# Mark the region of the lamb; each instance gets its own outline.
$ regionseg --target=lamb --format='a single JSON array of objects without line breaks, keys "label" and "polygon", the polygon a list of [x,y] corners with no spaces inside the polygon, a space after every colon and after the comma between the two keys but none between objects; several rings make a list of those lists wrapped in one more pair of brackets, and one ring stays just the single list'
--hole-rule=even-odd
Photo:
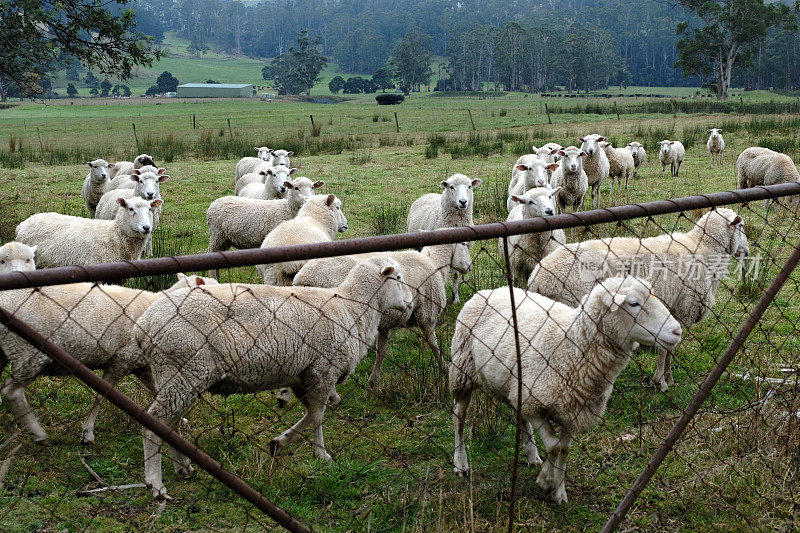
[{"label": "lamb", "polygon": [[[134,169],[140,169],[145,166],[150,166],[157,167],[152,156],[145,154],[141,154],[135,157],[133,162],[123,161],[114,163],[114,168],[109,171],[109,178],[113,184],[115,179],[119,176],[130,175]],[[116,187],[109,186],[109,190]]]},{"label": "lamb", "polygon": [[677,177],[679,172],[680,167],[684,160],[685,154],[685,149],[681,142],[679,141],[662,140],[659,144],[660,145],[659,154],[659,159],[662,165],[662,178],[664,178],[665,174],[666,165],[669,164],[671,169],[671,177]]},{"label": "lamb", "polygon": [[725,143],[722,133],[722,129],[716,128],[706,130],[711,134],[707,142],[707,149],[710,155],[710,165],[714,167],[715,161],[719,166],[723,163]]},{"label": "lamb", "polygon": [[253,148],[257,151],[257,157],[242,157],[237,163],[235,167],[235,182],[239,180],[243,175],[253,172],[257,167],[266,162],[267,164],[271,165],[273,160],[271,152],[273,152],[267,146]]},{"label": "lamb", "polygon": [[20,223],[16,228],[16,240],[32,246],[37,245],[37,264],[41,268],[76,265],[85,265],[97,263],[134,260],[140,258],[153,226],[153,213],[163,202],[159,199],[148,201],[137,197],[130,200],[119,198],[117,203],[124,208],[119,210],[114,220],[89,219],[50,212],[35,214]]},{"label": "lamb", "polygon": [[298,172],[298,168],[289,168],[283,165],[280,165],[260,171],[261,181],[247,184],[242,186],[237,193],[237,196],[266,200],[280,199],[285,195],[288,189],[286,183],[290,181],[292,176]]},{"label": "lamb", "polygon": [[[153,391],[137,345],[132,344],[132,334],[135,320],[158,298],[158,294],[114,285],[99,285],[92,283],[77,283],[29,289],[21,289],[0,292],[0,306],[24,321],[92,369],[105,369],[104,379],[113,386],[126,375],[135,374]],[[0,327],[0,372],[11,361],[11,374],[1,392],[8,400],[15,415],[21,420],[36,442],[43,444],[47,439],[47,434],[28,405],[25,396],[25,390],[38,376],[63,374],[62,368],[33,346],[10,332],[4,327]],[[82,426],[82,443],[94,443],[94,426],[103,397],[98,394],[88,417]],[[167,291],[214,282],[205,278],[178,274],[178,282]]]},{"label": "lamb", "polygon": [[638,170],[641,165],[646,162],[647,155],[645,150],[641,143],[637,142],[630,142],[626,147],[633,157],[634,161],[634,171],[633,176],[634,181],[638,173]]},{"label": "lamb", "polygon": [[[430,193],[422,196],[413,202],[407,217],[407,224],[408,232],[427,230],[433,230],[444,227],[460,227],[473,225],[473,189],[482,183],[482,179],[472,179],[462,174],[456,173],[440,183],[444,193]],[[452,281],[452,291],[454,304],[459,302],[459,289],[461,282],[461,276],[453,272]]]},{"label": "lamb", "polygon": [[[513,282],[518,283],[526,281],[530,273],[540,260],[561,245],[566,244],[566,239],[563,229],[509,236],[508,241],[510,249],[508,253]],[[510,213],[507,219],[508,222],[531,218],[556,215],[554,196],[558,194],[561,189],[535,188],[529,190],[523,195],[512,195],[512,199],[517,205]],[[505,258],[504,241],[501,237],[498,241],[498,247],[501,258]]]},{"label": "lamb", "polygon": [[550,188],[548,173],[556,169],[558,165],[554,163],[548,164],[536,154],[522,155],[517,161],[512,171],[512,178],[509,186],[508,193],[507,208],[509,212],[515,207],[516,203],[511,199],[512,195],[521,195],[533,188]]},{"label": "lamb", "polygon": [[89,171],[84,181],[82,189],[82,196],[85,204],[90,214],[90,218],[94,218],[97,204],[102,196],[107,190],[109,182],[109,172],[117,167],[113,164],[109,165],[104,159],[98,159],[86,163],[89,168]]},{"label": "lamb", "polygon": [[[681,340],[682,328],[663,303],[655,297],[646,281],[630,276],[626,278],[610,278],[598,285],[574,308],[522,289],[513,289],[522,346],[522,410],[524,447],[529,465],[541,465],[532,430],[538,431],[546,447],[547,461],[537,479],[539,485],[554,502],[567,502],[564,479],[567,458],[573,438],[596,424],[604,414],[615,381],[630,360],[632,353],[639,343],[671,349]],[[454,399],[453,418],[455,431],[454,472],[465,477],[469,472],[464,439],[464,423],[473,391],[480,389],[516,409],[518,404],[517,389],[517,359],[509,287],[477,292],[464,306],[458,316],[452,341],[452,361],[449,374],[449,387]],[[556,434],[554,426],[560,426],[560,435]]]},{"label": "lamb", "polygon": [[588,178],[583,168],[583,160],[588,154],[572,146],[558,152],[561,159],[551,178],[551,188],[560,190],[557,196],[558,213],[565,213],[567,207],[571,207],[574,212],[583,209],[584,199],[588,189]]},{"label": "lamb", "polygon": [[[800,181],[800,176],[792,160],[788,155],[760,147],[752,147],[745,149],[739,156],[737,160],[738,189],[765,185],[770,185]],[[769,208],[773,200],[767,198],[765,202],[766,208]],[[797,197],[793,197],[790,201],[796,204],[798,202]]]},{"label": "lamb", "polygon": [[[316,195],[309,198],[299,210],[296,217],[290,220],[282,222],[267,235],[261,245],[262,248],[332,241],[337,233],[346,231],[348,227],[347,219],[342,211],[342,202],[332,194],[326,196]],[[301,260],[278,263],[257,265],[265,284],[274,285],[291,285],[293,276],[302,268],[306,261]]]},{"label": "lamb", "polygon": [[[243,249],[260,247],[269,232],[283,222],[294,218],[306,200],[314,195],[314,191],[324,185],[324,181],[311,182],[307,177],[299,177],[283,185],[288,188],[287,198],[276,200],[261,200],[236,196],[226,196],[212,202],[207,211],[207,222],[209,229],[209,252],[224,251],[232,247]],[[211,270],[209,275],[218,280],[219,270]]]},{"label": "lamb", "polygon": [[545,159],[547,163],[557,163],[559,160],[558,151],[565,149],[560,145],[556,143],[550,142],[547,143],[537,150],[534,150],[540,157]]},{"label": "lamb", "polygon": [[[153,376],[157,394],[147,412],[174,429],[200,395],[207,391],[219,394],[249,393],[289,386],[307,409],[301,420],[270,442],[271,452],[276,453],[295,440],[309,423],[313,428],[313,455],[328,462],[332,459],[325,449],[322,426],[327,399],[335,392],[335,385],[346,380],[375,341],[382,313],[390,309],[406,312],[412,301],[411,290],[403,283],[404,273],[397,263],[384,258],[374,258],[356,266],[337,288],[323,288],[228,284],[179,291],[161,296],[139,319],[134,334]],[[149,430],[143,430],[145,465],[145,482],[157,499],[169,499],[161,474],[161,439]],[[171,454],[179,473],[188,476],[192,471],[188,458],[173,449]]]},{"label": "lamb", "polygon": [[594,134],[583,137],[577,137],[582,144],[580,149],[587,154],[583,162],[583,169],[587,176],[588,182],[588,186],[592,188],[591,201],[591,207],[594,209],[599,208],[600,202],[600,187],[602,183],[609,175],[610,165],[606,153],[598,144],[599,142],[606,141],[606,138],[598,134]]},{"label": "lamb", "polygon": [[635,162],[631,152],[623,148],[614,148],[609,141],[603,141],[598,144],[605,152],[609,162],[609,175],[611,179],[611,192],[613,195],[614,189],[614,182],[616,178],[618,192],[622,192],[622,179],[624,176],[625,182],[625,189],[627,190],[629,180],[633,175],[635,167]]},{"label": "lamb", "polygon": [[349,256],[312,259],[298,272],[293,281],[294,286],[335,287],[341,283],[353,267],[373,257],[389,257],[401,266],[405,274],[405,282],[411,289],[414,297],[410,310],[405,314],[388,310],[381,319],[376,349],[376,362],[368,381],[373,390],[379,387],[381,369],[386,354],[389,335],[393,329],[420,327],[423,338],[436,357],[443,373],[445,369],[435,332],[436,322],[447,304],[445,287],[451,268],[462,274],[468,273],[473,267],[467,243],[426,246],[421,252],[407,251],[353,255]]},{"label": "lamb", "polygon": [[0,274],[18,271],[30,271],[36,269],[35,254],[38,246],[28,246],[20,242],[12,241],[0,246]]},{"label": "lamb", "polygon": [[[730,209],[720,208],[703,215],[689,233],[673,233],[643,239],[635,237],[618,237],[587,241],[565,245],[541,260],[529,278],[528,290],[560,301],[568,305],[576,305],[583,296],[589,292],[596,282],[608,275],[615,275],[625,272],[634,272],[651,280],[654,292],[686,328],[701,321],[715,304],[715,294],[723,278],[727,274],[730,256],[741,257],[749,255],[749,245],[743,229],[743,218]],[[657,368],[653,379],[659,390],[666,391],[674,382],[671,371],[671,353],[659,349]]]}]

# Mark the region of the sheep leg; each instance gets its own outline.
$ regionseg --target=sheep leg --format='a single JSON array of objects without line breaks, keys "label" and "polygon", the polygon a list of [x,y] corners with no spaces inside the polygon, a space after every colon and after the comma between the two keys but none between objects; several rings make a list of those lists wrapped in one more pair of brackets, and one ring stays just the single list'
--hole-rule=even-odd
[{"label": "sheep leg", "polygon": [[527,458],[527,462],[529,466],[538,466],[542,464],[542,460],[539,455],[537,447],[535,442],[533,429],[529,420],[525,419],[523,424],[522,431],[525,438],[524,448]]},{"label": "sheep leg", "polygon": [[380,376],[383,364],[387,351],[389,334],[387,331],[379,330],[376,345],[376,357],[374,366],[368,382],[370,387],[374,391],[379,390],[380,384]]},{"label": "sheep leg", "polygon": [[285,409],[290,403],[292,398],[291,389],[287,388],[282,388],[276,395],[276,399],[280,408]]},{"label": "sheep leg", "polygon": [[663,164],[662,162],[662,180],[665,176],[665,174],[666,164]]},{"label": "sheep leg", "polygon": [[439,347],[434,325],[428,325],[423,328],[424,339],[433,353],[438,365],[440,371],[444,376],[447,371],[447,366]]},{"label": "sheep leg", "polygon": [[[7,365],[8,361],[7,357],[3,351],[1,347],[0,349],[0,373],[2,373]],[[2,403],[2,394],[0,394],[0,406]]]},{"label": "sheep leg", "polygon": [[665,358],[664,375],[665,381],[668,386],[674,386],[674,381],[672,373],[672,352],[667,350]]},{"label": "sheep leg", "polygon": [[543,417],[536,415],[531,415],[529,421],[540,436],[545,446],[547,453],[547,459],[537,479],[537,483],[544,491],[549,492],[554,488],[553,481],[553,469],[555,457],[551,451],[557,446],[559,439],[555,433],[550,423]]},{"label": "sheep leg", "polygon": [[[210,231],[208,252],[210,253],[227,250],[230,246],[225,240],[220,238],[219,236],[215,235],[215,231]],[[211,269],[209,272],[210,277],[219,280],[219,269]]]},{"label": "sheep leg", "polygon": [[462,278],[460,273],[453,271],[451,274],[452,289],[453,301],[454,304],[458,304],[460,300],[459,297],[459,288],[462,281]]},{"label": "sheep leg", "polygon": [[25,388],[33,381],[21,381],[16,379],[12,376],[2,389],[2,393],[7,399],[15,416],[20,420],[32,436],[35,443],[43,444],[47,444],[47,434],[40,424],[37,418],[29,406],[25,394]]},{"label": "sheep leg", "polygon": [[676,165],[676,167],[675,176],[678,177],[681,165],[682,165],[682,161],[678,161]]},{"label": "sheep leg", "polygon": [[331,456],[327,453],[324,442],[323,427],[324,415],[327,400],[330,394],[325,394],[318,398],[314,398],[308,408],[312,418],[311,422],[314,428],[312,443],[313,453],[316,458],[328,462],[332,460]]},{"label": "sheep leg", "polygon": [[465,449],[464,432],[464,425],[466,418],[466,414],[470,403],[472,392],[471,390],[461,391],[461,393],[455,399],[453,411],[453,417],[455,437],[454,466],[454,471],[456,475],[464,477],[468,475],[470,470]]},{"label": "sheep leg", "polygon": [[551,499],[558,503],[566,503],[568,500],[565,488],[564,480],[566,468],[566,462],[571,446],[572,436],[564,429],[561,436],[553,450],[548,452],[548,460],[554,453],[556,457],[554,465],[551,467],[552,479],[552,488]]},{"label": "sheep leg", "polygon": [[270,442],[270,449],[273,455],[298,438],[308,424],[312,422],[314,429],[313,445],[314,451],[314,456],[327,461],[331,460],[324,447],[324,441],[322,437],[322,423],[326,403],[331,394],[329,390],[324,393],[305,391],[293,387],[294,394],[306,408],[306,412],[300,421]]},{"label": "sheep leg", "polygon": [[658,354],[657,361],[657,365],[653,380],[656,387],[660,392],[665,392],[670,388],[665,378],[666,369],[665,369],[668,356],[668,351],[664,348],[659,346],[657,349]]},{"label": "sheep leg", "polygon": [[[81,426],[81,444],[93,444],[95,441],[94,430],[96,421],[101,405],[106,397],[100,394],[96,394],[93,405],[86,419]],[[122,376],[120,373],[111,369],[107,369],[103,375],[103,379],[113,387],[119,382]]]}]

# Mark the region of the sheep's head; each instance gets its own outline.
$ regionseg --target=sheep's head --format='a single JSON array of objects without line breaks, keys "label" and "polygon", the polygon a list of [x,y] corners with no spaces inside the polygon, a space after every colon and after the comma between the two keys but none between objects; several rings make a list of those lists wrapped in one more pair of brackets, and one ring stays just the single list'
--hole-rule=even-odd
[{"label": "sheep's head", "polygon": [[279,150],[271,150],[270,152],[273,159],[273,166],[283,165],[289,168],[290,164],[290,157],[294,155],[293,151]]},{"label": "sheep's head", "polygon": [[12,241],[0,247],[0,274],[17,271],[30,271],[36,269],[34,256],[38,246],[31,246],[18,242]]},{"label": "sheep's head", "polygon": [[298,172],[298,168],[290,168],[284,165],[276,165],[276,166],[260,171],[261,178],[266,187],[270,188],[276,191],[279,195],[284,196],[288,189],[285,184],[287,182],[292,178],[289,178]]},{"label": "sheep's head", "polygon": [[631,153],[634,157],[638,156],[642,147],[641,143],[635,142],[630,142],[626,147]]},{"label": "sheep's head", "polygon": [[313,217],[312,213],[325,213],[325,216],[333,229],[337,232],[345,232],[348,228],[348,222],[342,210],[342,202],[333,194],[327,195],[314,195],[310,197],[300,209],[298,216],[306,214]]},{"label": "sheep's head", "polygon": [[462,274],[466,274],[470,272],[472,268],[472,261],[470,253],[470,247],[471,243],[465,242],[462,242],[453,244],[453,252],[451,259],[450,267],[454,270]]},{"label": "sheep's head", "polygon": [[714,139],[721,138],[722,134],[722,129],[716,128],[712,128],[707,130],[708,133],[710,133],[710,138]]},{"label": "sheep's head", "polygon": [[599,134],[592,134],[584,137],[580,137],[576,138],[582,143],[581,145],[581,150],[587,153],[588,156],[592,156],[597,152],[599,148],[598,143],[606,140],[606,138]]},{"label": "sheep's head", "polygon": [[179,272],[176,275],[179,280],[164,292],[170,292],[178,289],[196,287],[206,285],[219,285],[218,281],[212,278],[202,277],[203,276],[187,275]]},{"label": "sheep's head", "polygon": [[121,197],[116,199],[120,207],[116,217],[118,219],[123,216],[123,222],[128,229],[143,235],[149,234],[153,229],[153,212],[163,203],[161,199],[156,199],[149,201],[137,197],[127,200]]},{"label": "sheep's head", "polygon": [[130,177],[136,183],[134,190],[136,195],[146,200],[152,200],[160,196],[160,185],[171,177],[165,173],[165,168],[156,168],[148,165],[139,169],[134,169]]},{"label": "sheep's head", "polygon": [[670,152],[672,147],[675,143],[675,141],[665,140],[663,140],[659,142],[660,147],[660,151],[665,155],[668,155]]},{"label": "sheep's head", "polygon": [[[749,243],[744,230],[744,223],[743,218],[730,208],[718,208],[703,215],[698,221],[694,231],[698,232],[702,239],[706,239],[709,244],[717,248],[722,248],[726,253],[738,258],[749,256]],[[724,267],[727,274],[727,262]]]},{"label": "sheep's head", "polygon": [[574,147],[569,147],[557,152],[561,159],[560,163],[566,172],[570,174],[579,173],[583,167],[583,158],[588,156],[586,152]]},{"label": "sheep's head", "polygon": [[370,302],[376,302],[378,308],[381,312],[392,309],[406,313],[410,311],[413,304],[414,293],[405,281],[401,266],[393,259],[385,254],[370,258],[355,266],[350,272],[342,285],[352,282],[358,283],[359,280],[366,280],[375,279],[380,280],[380,287],[375,294],[361,294],[357,296],[368,298]]},{"label": "sheep's head", "polygon": [[153,157],[147,154],[139,154],[134,160],[134,168],[139,169],[146,166],[151,166],[156,167]]},{"label": "sheep's head", "polygon": [[462,174],[455,174],[440,183],[443,190],[443,203],[454,206],[459,209],[471,209],[473,202],[473,188],[482,183],[482,180],[477,178],[470,178]]},{"label": "sheep's head", "polygon": [[105,182],[109,177],[109,170],[115,166],[102,159],[98,159],[86,163],[90,170],[89,171],[92,181]]},{"label": "sheep's head", "polygon": [[253,147],[257,152],[257,157],[265,161],[270,161],[271,157],[271,149],[265,146],[260,147]]},{"label": "sheep's head", "polygon": [[522,195],[511,195],[512,200],[521,204],[524,218],[530,218],[556,215],[555,197],[561,189],[561,186],[554,189],[539,187],[528,190]]},{"label": "sheep's head", "polygon": [[301,205],[309,198],[314,195],[314,191],[324,185],[324,181],[311,182],[310,178],[304,177],[298,177],[290,181],[285,181],[283,185],[287,188],[288,192],[287,197],[291,203],[295,203],[297,205]]},{"label": "sheep's head", "polygon": [[525,173],[524,180],[526,190],[531,188],[540,187],[549,187],[547,171],[553,170],[558,166],[555,164],[549,164],[545,161],[541,159],[536,159],[515,165],[515,171]]}]

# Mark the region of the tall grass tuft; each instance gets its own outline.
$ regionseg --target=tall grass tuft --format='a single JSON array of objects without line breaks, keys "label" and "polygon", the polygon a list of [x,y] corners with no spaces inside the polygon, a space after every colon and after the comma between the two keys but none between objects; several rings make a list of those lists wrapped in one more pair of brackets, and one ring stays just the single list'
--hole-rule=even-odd
[{"label": "tall grass tuft", "polygon": [[386,235],[406,232],[406,207],[395,203],[379,204],[374,209],[374,215],[370,220],[370,228],[373,235]]},{"label": "tall grass tuft", "polygon": [[321,122],[316,122],[312,124],[311,129],[311,136],[314,137],[320,137],[321,134],[322,124]]}]

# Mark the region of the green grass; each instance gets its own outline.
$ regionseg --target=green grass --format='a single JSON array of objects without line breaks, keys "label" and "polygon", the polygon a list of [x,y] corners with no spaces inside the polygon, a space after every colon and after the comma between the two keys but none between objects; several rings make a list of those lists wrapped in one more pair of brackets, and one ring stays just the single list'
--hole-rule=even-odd
[{"label": "green grass", "polygon": [[[0,240],[12,239],[14,225],[32,213],[52,210],[80,215],[83,211],[79,190],[85,176],[84,159],[129,159],[136,154],[129,122],[136,120],[140,141],[158,162],[166,162],[172,179],[163,185],[164,211],[155,242],[156,256],[204,252],[209,241],[204,212],[213,199],[230,193],[235,160],[260,144],[296,150],[292,164],[342,198],[350,227],[343,239],[402,231],[410,203],[424,193],[439,191],[438,182],[457,171],[485,180],[475,191],[475,222],[484,223],[505,219],[505,196],[512,163],[532,144],[575,143],[576,136],[600,131],[621,144],[638,139],[647,147],[650,159],[628,191],[613,196],[603,187],[603,206],[658,200],[735,188],[735,155],[759,138],[788,143],[800,119],[796,116],[762,116],[634,114],[624,116],[557,114],[549,127],[539,101],[514,94],[496,99],[412,97],[387,112],[361,97],[339,104],[231,102],[53,106],[24,105],[0,111],[0,139],[15,135],[13,152],[3,139],[0,157],[23,159],[0,172]],[[183,434],[296,517],[320,530],[505,530],[514,436],[513,415],[508,408],[478,393],[470,410],[468,455],[475,474],[465,481],[452,475],[451,399],[430,353],[414,332],[395,332],[390,341],[381,390],[375,394],[366,386],[374,355],[370,352],[340,391],[344,403],[326,412],[325,437],[334,462],[328,466],[312,459],[307,436],[274,459],[268,453],[269,440],[301,417],[301,407],[279,410],[271,393],[203,398],[188,416]],[[767,386],[735,375],[780,376],[779,365],[797,366],[798,274],[794,274],[687,434],[637,502],[625,526],[642,530],[717,529],[793,529],[798,521],[795,471],[798,427],[780,414],[800,409],[792,387],[778,388],[779,394],[762,409],[756,402],[766,395]],[[108,406],[101,411],[95,447],[79,447],[79,425],[90,405],[92,394],[69,378],[40,378],[29,389],[29,402],[52,437],[49,449],[38,448],[23,434],[0,493],[0,530],[258,530],[265,518],[203,472],[187,482],[176,477],[165,461],[166,484],[176,500],[160,511],[143,489],[79,498],[75,492],[98,485],[81,464],[78,452],[109,483],[134,483],[142,480],[141,433],[136,424]],[[518,488],[517,530],[598,530],[637,476],[795,244],[798,222],[786,211],[765,212],[761,202],[736,207],[745,218],[752,253],[764,256],[760,274],[740,283],[734,277],[724,282],[709,318],[689,330],[676,353],[675,386],[664,395],[649,387],[656,354],[642,349],[619,378],[602,422],[576,439],[569,458],[566,480],[570,503],[560,506],[547,503],[535,482],[538,470],[521,466]],[[688,218],[670,215],[566,232],[569,240],[618,235],[654,235],[691,226]],[[494,240],[473,246],[475,267],[461,291],[462,302],[478,289],[505,286],[505,272]],[[662,179],[654,143],[663,138],[687,138],[687,158],[680,177]],[[709,168],[703,140],[705,128],[720,125],[726,130],[726,158],[722,167]],[[446,357],[459,305],[447,306],[436,332]],[[21,428],[4,405],[0,410],[0,440]],[[255,269],[248,267],[223,272],[223,280],[257,282]],[[130,378],[121,389],[145,406],[150,396]],[[170,284],[172,277],[130,281],[134,286],[156,290]],[[394,122],[372,121],[397,110],[402,133],[394,133]],[[322,125],[321,137],[311,137],[309,113]],[[478,132],[472,133],[467,108],[472,110]],[[231,117],[234,130],[231,139],[224,119]],[[191,130],[193,112],[203,128]],[[37,125],[46,150],[39,149]]]}]

